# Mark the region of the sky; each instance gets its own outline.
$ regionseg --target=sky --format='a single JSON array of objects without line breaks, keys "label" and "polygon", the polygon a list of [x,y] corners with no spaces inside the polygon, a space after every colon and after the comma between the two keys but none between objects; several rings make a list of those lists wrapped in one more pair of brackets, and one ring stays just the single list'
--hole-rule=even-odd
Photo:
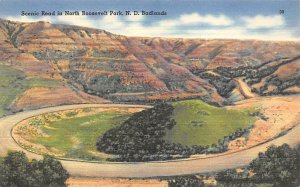
[{"label": "sky", "polygon": [[[56,24],[68,24],[103,29],[112,33],[130,36],[166,37],[179,38],[228,39],[248,39],[271,40],[300,40],[300,0],[150,0],[137,1],[129,0],[49,0],[0,0],[0,18],[23,22],[46,21]],[[21,16],[22,11],[28,12],[55,11],[86,11],[90,12],[99,11],[122,11],[125,15],[125,11],[138,11],[140,14],[135,16],[117,15],[87,16],[83,15],[71,16]],[[150,15],[141,15],[142,11],[153,11],[158,12],[165,11],[167,15],[156,16]]]}]

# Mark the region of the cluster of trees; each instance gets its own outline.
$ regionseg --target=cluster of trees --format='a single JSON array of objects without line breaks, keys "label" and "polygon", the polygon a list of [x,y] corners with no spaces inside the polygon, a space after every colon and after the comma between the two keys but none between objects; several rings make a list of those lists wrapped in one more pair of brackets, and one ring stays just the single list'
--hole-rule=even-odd
[{"label": "cluster of trees", "polygon": [[[285,91],[287,88],[295,86],[300,86],[300,76],[289,79],[281,79],[277,76],[273,75],[275,76],[269,76],[271,77],[267,78],[265,82],[266,82],[265,85],[264,85],[258,89],[253,88],[252,91],[260,95],[275,95],[282,94],[282,95],[289,94],[293,94]],[[266,92],[269,86],[273,86],[277,88],[271,91],[267,92]]]},{"label": "cluster of trees", "polygon": [[252,126],[250,126],[250,127],[242,129],[243,128],[240,128],[231,134],[227,136],[226,136],[222,139],[218,140],[218,142],[217,144],[213,144],[210,149],[204,152],[206,153],[222,153],[227,151],[228,150],[228,146],[230,141],[234,140],[243,136],[246,137],[249,133]]},{"label": "cluster of trees", "polygon": [[118,58],[125,58],[128,54],[128,52],[114,51],[101,51],[93,50],[92,52],[92,56],[97,57],[103,57]]},{"label": "cluster of trees", "polygon": [[166,103],[162,103],[152,108],[135,114],[127,120],[119,127],[111,129],[98,139],[96,145],[98,150],[111,154],[119,155],[112,159],[115,161],[138,161],[161,160],[171,159],[173,155],[177,155],[180,157],[187,157],[189,148],[176,144],[171,144],[167,143],[162,139],[165,135],[165,129],[171,129],[175,124],[175,120],[170,118],[175,107]]},{"label": "cluster of trees", "polygon": [[188,147],[189,149],[188,151],[189,155],[200,154],[213,154],[226,152],[228,149],[229,142],[243,136],[246,137],[249,133],[252,126],[250,126],[250,127],[242,129],[242,128],[237,129],[237,130],[229,135],[225,136],[221,139],[219,139],[217,144],[213,144],[210,146],[204,146],[194,145],[190,147]]},{"label": "cluster of trees", "polygon": [[279,66],[275,66],[259,69],[256,67],[244,67],[242,66],[237,68],[225,67],[217,67],[214,71],[226,77],[234,78],[239,77],[246,77],[246,79],[260,79],[269,75],[273,73],[277,70]]},{"label": "cluster of trees", "polygon": [[113,93],[117,92],[120,87],[122,87],[121,82],[121,77],[118,75],[113,75],[111,76],[103,74],[98,74],[91,78],[86,84],[84,88],[88,90],[89,90],[100,93],[102,95],[106,94]]},{"label": "cluster of trees", "polygon": [[258,111],[257,112],[249,113],[250,116],[254,116],[258,117],[263,120],[266,121],[270,118],[267,117],[262,113]]},{"label": "cluster of trees", "polygon": [[205,146],[195,145],[190,147],[179,144],[166,142],[163,138],[166,134],[166,130],[172,128],[176,123],[174,119],[172,119],[172,115],[174,108],[172,105],[165,103],[160,103],[152,108],[135,114],[118,127],[109,130],[102,136],[98,138],[96,145],[98,150],[106,153],[116,155],[109,160],[114,161],[124,161],[131,162],[129,161],[139,162],[143,161],[166,160],[171,159],[186,158],[194,154],[220,153],[227,151],[229,142],[248,133],[250,128],[243,129],[239,129],[235,132],[219,140],[218,143],[211,146]]},{"label": "cluster of trees", "polygon": [[230,78],[227,78],[222,76],[218,76],[208,73],[201,73],[197,76],[199,76],[204,79],[207,79],[209,82],[211,84],[216,88],[218,93],[222,96],[227,98],[228,97],[229,97],[232,90],[236,88],[236,84],[235,81]]},{"label": "cluster of trees", "polygon": [[238,173],[236,169],[229,169],[221,171],[216,174],[215,178],[218,182],[218,184],[221,184],[225,186],[229,184],[236,184],[234,185],[243,184],[248,184],[249,186],[253,186],[254,183],[250,181],[250,177],[251,175],[249,170],[245,169],[244,171],[239,172]]},{"label": "cluster of trees", "polygon": [[259,65],[255,66],[248,66],[250,67],[241,66],[236,68],[228,67],[223,67],[221,66],[214,69],[214,71],[223,76],[232,78],[245,76],[246,78],[247,79],[262,78],[267,76],[271,74],[277,70],[280,66],[290,63],[296,60],[300,59],[300,56],[297,56],[291,59],[282,61],[281,63],[273,66],[269,66],[265,68],[262,67],[270,63],[279,61],[280,60],[284,59],[285,58],[280,58],[268,61]]},{"label": "cluster of trees", "polygon": [[168,186],[171,187],[257,187],[257,184],[253,182],[246,180],[241,180],[238,177],[242,177],[234,170],[229,170],[234,172],[232,172],[230,178],[233,176],[238,176],[232,180],[229,181],[227,180],[224,182],[222,179],[218,180],[216,185],[212,184],[206,184],[202,181],[203,179],[203,177],[199,178],[197,176],[193,175],[179,176],[168,178]]},{"label": "cluster of trees", "polygon": [[76,50],[68,52],[67,51],[57,50],[52,50],[46,49],[48,50],[42,50],[34,52],[33,54],[37,59],[42,60],[53,60],[70,59],[75,58],[80,56],[84,54],[84,51],[82,50]]},{"label": "cluster of trees", "polygon": [[[153,88],[147,84],[132,84],[126,85],[122,84],[122,80],[123,81],[121,76],[117,74],[112,75],[100,74],[95,75],[89,79],[87,81],[85,73],[78,70],[76,70],[76,66],[74,69],[68,72],[63,74],[63,76],[67,79],[71,81],[69,82],[76,83],[82,85],[84,91],[90,94],[101,96],[107,96],[108,94],[112,94],[118,92],[144,92],[153,91]],[[103,66],[103,64],[94,64],[95,67],[91,69],[97,69],[97,65]],[[116,99],[119,97],[115,96],[110,99]],[[102,69],[106,67],[102,67],[98,69]]]},{"label": "cluster of trees", "polygon": [[257,158],[251,162],[249,168],[256,174],[253,176],[253,180],[266,182],[269,183],[273,183],[278,186],[300,186],[300,146],[294,149],[290,147],[286,144],[282,144],[284,145],[278,147],[272,146],[264,153],[259,153],[258,158]]},{"label": "cluster of trees", "polygon": [[122,87],[121,83],[121,79],[119,75],[107,76],[109,75],[100,74],[96,75],[93,77],[88,81],[85,80],[85,74],[77,70],[72,70],[64,74],[64,77],[74,82],[81,84],[86,92],[90,94],[99,95],[103,95],[116,92]]},{"label": "cluster of trees", "polygon": [[0,164],[0,187],[38,187],[42,186],[49,187],[54,186],[52,187],[66,186],[65,183],[69,176],[68,172],[63,168],[60,162],[46,155],[43,160],[35,160],[29,161],[24,152],[9,152],[8,154]]},{"label": "cluster of trees", "polygon": [[195,176],[191,175],[187,175],[189,176],[180,176],[172,178],[168,180],[168,186],[171,187],[203,187],[205,186],[204,183]]},{"label": "cluster of trees", "polygon": [[[249,166],[240,170],[234,169],[230,169],[224,170],[213,174],[209,174],[206,176],[214,176],[217,181],[216,187],[256,187],[260,184],[267,184],[271,185],[275,187],[283,187],[281,186],[290,187],[298,187],[300,184],[300,146],[293,148],[290,147],[286,144],[279,146],[270,146],[265,153],[259,153],[258,157],[251,162]],[[168,183],[169,187],[191,187],[212,186],[203,183],[202,179],[195,177],[197,176],[190,175],[188,176],[180,176],[168,178]]]},{"label": "cluster of trees", "polygon": [[238,172],[234,169],[230,169],[217,173],[216,180],[222,184],[227,184],[227,186],[230,184],[238,184],[242,185],[247,184],[247,186],[256,186],[255,183],[267,183],[271,184],[275,186],[279,186],[296,187],[300,185],[300,145],[296,148],[291,148],[286,144],[277,147],[272,145],[265,153],[259,153],[258,157],[252,161],[248,167],[243,172]]},{"label": "cluster of trees", "polygon": [[248,67],[244,67],[242,66],[237,68],[225,67],[220,66],[213,70],[215,72],[225,77],[234,78],[244,76],[246,76],[246,74],[251,73],[252,69]]},{"label": "cluster of trees", "polygon": [[[278,64],[277,65],[264,67],[264,65],[269,64],[267,63],[275,62],[282,59],[278,59],[270,61],[269,61],[258,66],[247,67],[243,67],[243,66],[237,68],[225,67],[217,67],[214,71],[225,77],[231,78],[240,77],[245,77],[244,79],[247,83],[247,84],[251,86],[252,85],[261,82],[263,78],[266,78],[265,84],[261,87],[259,89],[253,88],[251,91],[256,93],[260,95],[264,95],[293,94],[290,92],[284,92],[284,90],[290,87],[295,86],[299,86],[300,84],[300,76],[296,77],[286,80],[280,79],[276,76],[272,74],[281,66],[295,61],[296,60],[300,59],[300,55],[296,57],[288,60],[285,60]],[[267,91],[269,86],[274,86],[277,88],[271,91]]]}]

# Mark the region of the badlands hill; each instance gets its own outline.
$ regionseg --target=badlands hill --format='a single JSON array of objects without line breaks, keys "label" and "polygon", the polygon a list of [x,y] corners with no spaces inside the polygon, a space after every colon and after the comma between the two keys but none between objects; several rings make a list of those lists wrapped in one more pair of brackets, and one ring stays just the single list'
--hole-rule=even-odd
[{"label": "badlands hill", "polygon": [[0,78],[4,80],[0,85],[0,92],[2,96],[0,104],[4,114],[8,111],[15,111],[55,105],[78,103],[124,102],[142,102],[151,100],[189,98],[196,97],[207,101],[221,104],[228,103],[254,96],[295,94],[300,93],[300,42],[279,42],[248,40],[217,40],[129,37],[117,35],[101,30],[75,26],[51,24],[47,22],[24,23],[5,20],[0,20],[0,67],[1,73]]}]

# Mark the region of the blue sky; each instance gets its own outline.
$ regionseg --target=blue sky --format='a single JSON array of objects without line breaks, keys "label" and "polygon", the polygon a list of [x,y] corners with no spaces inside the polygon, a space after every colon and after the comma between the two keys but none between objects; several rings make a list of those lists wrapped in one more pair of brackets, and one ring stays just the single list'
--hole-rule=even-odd
[{"label": "blue sky", "polygon": [[[53,23],[59,23],[77,25],[104,29],[112,33],[133,36],[168,37],[199,38],[221,38],[275,40],[300,40],[300,0],[194,0],[146,0],[142,1],[124,0],[112,0],[108,1],[100,0],[62,0],[58,1],[24,0],[0,0],[0,17],[6,19],[28,22],[43,20]],[[128,10],[147,11],[167,11],[166,16],[105,16],[21,16],[19,12],[24,11],[29,12],[42,10],[49,11],[63,11],[67,10],[72,11],[102,11],[119,10],[124,11]],[[284,10],[284,14],[280,14],[278,10]]]}]

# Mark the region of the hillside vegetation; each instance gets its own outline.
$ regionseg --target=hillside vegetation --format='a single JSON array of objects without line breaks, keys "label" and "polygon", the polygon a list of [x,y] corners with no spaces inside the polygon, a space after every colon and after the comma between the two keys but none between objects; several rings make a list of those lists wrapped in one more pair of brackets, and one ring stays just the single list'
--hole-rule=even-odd
[{"label": "hillside vegetation", "polygon": [[109,155],[103,154],[97,154],[95,143],[98,136],[103,134],[110,129],[117,127],[129,117],[130,113],[123,111],[113,111],[115,110],[99,112],[95,109],[91,109],[86,109],[46,114],[23,121],[14,129],[13,133],[19,144],[26,149],[42,154],[47,154],[59,157],[87,160],[92,160],[105,161]]},{"label": "hillside vegetation", "polygon": [[[248,40],[214,40],[129,37],[116,35],[103,30],[67,25],[56,25],[45,22],[24,23],[5,20],[0,20],[0,63],[22,71],[26,77],[42,78],[62,81],[66,84],[56,89],[31,89],[16,100],[15,104],[17,109],[24,108],[32,109],[31,104],[36,108],[40,105],[44,107],[54,105],[90,102],[105,102],[104,98],[117,102],[146,102],[156,100],[198,98],[212,103],[225,104],[246,98],[239,90],[235,81],[236,77],[246,82],[252,91],[260,95],[272,95],[295,94],[300,93],[299,83],[300,57],[300,42],[279,42]],[[67,96],[63,99],[58,99],[57,94],[64,91]],[[38,93],[40,99],[31,99],[28,103],[24,102],[25,98],[32,98]],[[51,98],[46,98],[49,94]]]},{"label": "hillside vegetation", "polygon": [[65,183],[68,178],[71,175],[65,170],[60,162],[52,157],[46,156],[41,160],[29,160],[26,156],[24,152],[9,152],[3,159],[0,163],[0,187],[36,187],[41,186],[45,187],[58,186],[63,187],[67,185]]},{"label": "hillside vegetation", "polygon": [[10,114],[13,107],[13,105],[17,98],[26,90],[35,87],[43,87],[50,88],[57,87],[63,83],[59,81],[41,78],[26,78],[25,74],[23,72],[4,65],[0,65],[0,117],[7,114]]},{"label": "hillside vegetation", "polygon": [[[98,138],[96,146],[99,151],[115,155],[115,157],[109,160],[116,161],[140,161],[163,160],[189,157],[194,154],[217,153],[228,151],[228,145],[230,141],[242,136],[247,136],[248,130],[255,121],[255,117],[251,115],[249,111],[235,111],[211,106],[201,101],[195,100],[188,100],[186,101],[175,102],[171,104],[165,103],[158,104],[152,108],[136,113],[118,127],[110,129]],[[228,116],[232,116],[231,120]]]},{"label": "hillside vegetation", "polygon": [[176,121],[176,125],[171,129],[166,131],[165,141],[166,140],[173,143],[178,143],[189,146],[196,145],[208,146],[213,144],[217,144],[219,139],[223,138],[223,137],[233,133],[239,129],[243,129],[249,127],[251,127],[256,119],[255,117],[248,115],[254,112],[254,110],[230,110],[220,107],[216,107],[208,104],[200,100],[188,100],[184,101],[180,101],[172,103],[175,108],[171,117]]},{"label": "hillside vegetation", "polygon": [[[210,173],[198,175],[188,175],[172,177],[168,177],[168,187],[188,187],[192,186],[203,187],[209,186],[222,187],[279,187],[283,186],[292,187],[298,187],[300,183],[300,177],[299,179],[300,169],[300,146],[293,148],[286,144],[279,146],[272,146],[268,148],[265,152],[260,152],[257,157],[247,166],[243,168],[228,169],[214,173]],[[214,180],[215,184],[212,183]]]}]

